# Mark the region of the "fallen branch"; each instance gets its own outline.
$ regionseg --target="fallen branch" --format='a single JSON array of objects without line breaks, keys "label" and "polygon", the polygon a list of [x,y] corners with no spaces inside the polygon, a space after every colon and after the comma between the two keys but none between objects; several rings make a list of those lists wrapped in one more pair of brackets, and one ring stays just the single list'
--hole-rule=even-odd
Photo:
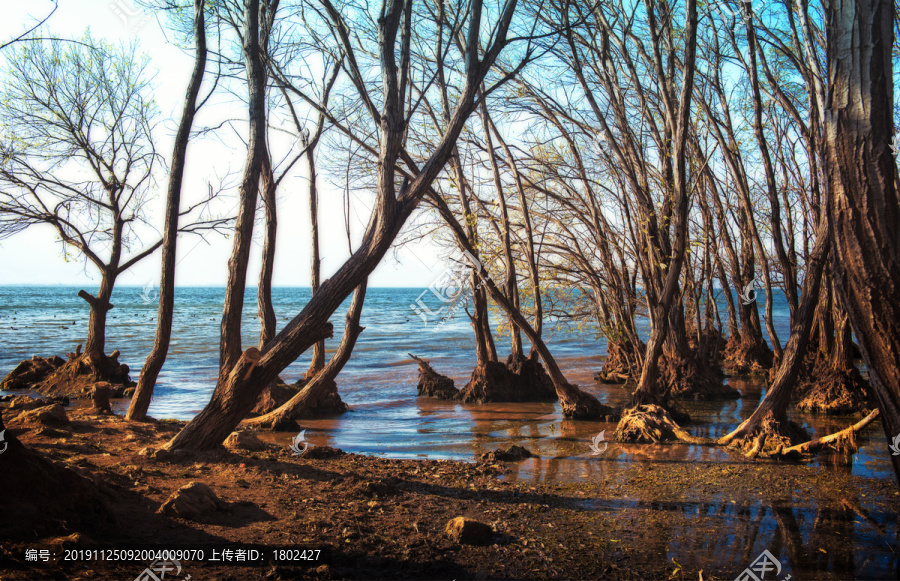
[{"label": "fallen branch", "polygon": [[797,445],[787,448],[779,448],[772,456],[774,457],[791,455],[798,456],[802,454],[815,454],[824,447],[844,440],[852,440],[855,434],[865,428],[875,420],[879,414],[879,410],[876,409],[855,424],[841,431]]}]

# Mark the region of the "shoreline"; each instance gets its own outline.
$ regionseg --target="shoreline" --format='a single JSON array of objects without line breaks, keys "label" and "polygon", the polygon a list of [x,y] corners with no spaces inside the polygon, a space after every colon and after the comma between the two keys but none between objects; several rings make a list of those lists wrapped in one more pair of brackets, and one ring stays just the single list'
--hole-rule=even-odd
[{"label": "shoreline", "polygon": [[[160,462],[139,452],[165,443],[185,422],[130,423],[117,416],[95,416],[82,409],[69,409],[68,427],[29,429],[7,424],[9,430],[34,451],[66,463],[95,480],[123,529],[81,532],[62,527],[47,531],[42,538],[3,543],[5,580],[135,578],[146,564],[86,561],[58,565],[25,563],[23,556],[27,548],[94,548],[105,542],[141,544],[171,542],[172,546],[248,543],[277,547],[305,546],[326,548],[329,562],[311,568],[269,563],[253,567],[185,561],[181,566],[195,579],[417,578],[480,579],[563,578],[667,580],[680,563],[686,579],[697,579],[702,568],[705,581],[731,580],[765,548],[781,560],[795,579],[879,579],[873,573],[900,562],[887,543],[898,534],[896,511],[900,498],[893,481],[856,476],[803,465],[746,460],[734,453],[730,462],[646,460],[623,463],[617,477],[587,478],[581,482],[526,483],[506,481],[516,468],[512,463],[388,459],[350,454],[317,459],[292,456],[286,446],[269,446],[258,452],[224,450],[182,454]],[[206,483],[224,504],[197,521],[157,514],[157,509],[177,488],[194,481]],[[490,545],[454,544],[443,531],[447,522],[460,515],[492,526]],[[81,537],[62,539],[76,531]]]}]

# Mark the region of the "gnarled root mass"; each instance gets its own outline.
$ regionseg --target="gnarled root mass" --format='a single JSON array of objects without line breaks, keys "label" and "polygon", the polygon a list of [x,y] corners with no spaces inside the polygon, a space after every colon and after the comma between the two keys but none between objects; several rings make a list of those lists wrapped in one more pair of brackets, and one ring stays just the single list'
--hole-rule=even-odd
[{"label": "gnarled root mass", "polygon": [[665,387],[669,396],[678,399],[708,400],[725,399],[736,399],[741,397],[740,391],[731,386],[723,383],[724,376],[717,366],[702,363],[692,353],[692,357],[675,359],[664,355],[660,362],[660,384]]},{"label": "gnarled root mass", "polygon": [[136,385],[129,376],[130,366],[118,362],[119,350],[114,351],[111,355],[92,356],[88,353],[80,354],[80,346],[76,353],[68,353],[69,359],[32,387],[43,394],[64,395],[80,395],[89,391],[96,382],[106,382],[114,386],[134,387]]},{"label": "gnarled root mass", "polygon": [[798,409],[809,412],[839,415],[848,415],[856,413],[868,413],[874,406],[870,405],[867,395],[868,385],[856,368],[841,370],[830,367],[813,379],[805,380],[796,388],[805,394],[797,405]]},{"label": "gnarled root mass", "polygon": [[488,362],[478,365],[473,371],[470,380],[456,398],[464,402],[515,402],[538,401],[557,401],[557,395],[552,381],[540,362],[538,356],[535,354],[530,357],[518,357],[510,355],[505,365],[497,362]]},{"label": "gnarled root mass", "polygon": [[666,441],[682,441],[695,444],[703,444],[708,443],[712,441],[692,436],[676,424],[667,410],[661,406],[653,404],[641,404],[624,410],[615,433],[615,440],[619,442],[644,443],[654,443]]},{"label": "gnarled root mass", "polygon": [[600,383],[634,383],[641,373],[640,360],[640,355],[646,351],[646,346],[642,341],[637,350],[631,341],[612,341],[607,343],[607,357],[600,371],[594,375],[593,379]]},{"label": "gnarled root mass", "polygon": [[28,389],[39,383],[65,364],[64,360],[57,356],[49,358],[43,358],[38,356],[34,356],[29,360],[24,360],[11,371],[0,383],[0,390],[11,390]]},{"label": "gnarled root mass", "polygon": [[740,337],[732,336],[728,340],[721,355],[723,367],[736,374],[761,375],[766,375],[773,366],[773,353],[769,346],[763,342],[758,343],[742,341]]},{"label": "gnarled root mass", "polygon": [[459,392],[452,379],[436,372],[427,361],[415,356],[410,353],[410,357],[414,359],[419,365],[419,379],[417,387],[419,396],[427,396],[450,400],[456,399]]},{"label": "gnarled root mass", "polygon": [[749,458],[754,458],[761,454],[766,457],[770,456],[783,450],[809,440],[809,434],[798,424],[789,420],[777,420],[770,411],[753,425],[743,425],[731,434],[720,440],[720,444],[724,444],[742,450]]},{"label": "gnarled root mass", "polygon": [[[337,384],[333,381],[329,381],[321,393],[311,402],[302,406],[291,414],[292,419],[316,418],[342,414],[349,408],[342,400],[337,390]],[[287,384],[282,381],[274,381],[264,388],[255,406],[248,416],[250,418],[261,416],[269,413],[281,407],[302,390],[309,380],[303,379],[292,385]]]}]

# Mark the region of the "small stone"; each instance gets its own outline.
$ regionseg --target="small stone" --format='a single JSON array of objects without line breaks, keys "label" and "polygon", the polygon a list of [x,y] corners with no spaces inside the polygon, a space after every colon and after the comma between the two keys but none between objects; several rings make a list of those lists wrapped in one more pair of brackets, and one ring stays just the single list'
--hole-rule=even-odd
[{"label": "small stone", "polygon": [[478,545],[486,545],[491,543],[493,530],[490,526],[480,522],[460,516],[450,520],[445,527],[445,533],[453,542],[461,544]]},{"label": "small stone", "polygon": [[204,483],[192,481],[175,492],[166,500],[157,512],[168,515],[189,519],[193,519],[205,513],[217,510],[220,506],[221,502],[212,490]]},{"label": "small stone", "polygon": [[266,444],[260,440],[257,436],[249,432],[232,432],[228,437],[223,444],[227,449],[234,451],[244,450],[255,451],[266,450]]}]

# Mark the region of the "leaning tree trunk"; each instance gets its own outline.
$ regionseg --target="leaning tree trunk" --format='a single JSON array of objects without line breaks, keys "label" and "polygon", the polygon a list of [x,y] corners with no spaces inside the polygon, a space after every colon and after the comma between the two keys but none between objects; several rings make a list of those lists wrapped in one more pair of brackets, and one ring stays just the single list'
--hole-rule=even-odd
[{"label": "leaning tree trunk", "polygon": [[[404,161],[413,174],[405,178],[399,190],[396,181],[406,125],[402,108],[404,101],[394,56],[400,18],[398,14],[407,5],[393,5],[390,18],[379,19],[379,28],[383,41],[381,52],[386,93],[381,113],[376,114],[381,136],[377,163],[376,204],[359,247],[294,318],[260,351],[254,348],[240,354],[239,329],[221,349],[223,358],[235,363],[220,369],[220,376],[210,403],[164,446],[171,451],[209,449],[219,445],[254,406],[263,387],[314,343],[331,335],[332,327],[328,319],[353,290],[369,276],[387,252],[408,218],[443,169],[466,122],[473,110],[478,85],[507,43],[506,35],[517,4],[514,0],[506,5],[497,24],[494,42],[481,60],[475,50],[481,25],[481,10],[473,10],[470,15],[466,77],[456,108],[438,144],[421,169],[415,169],[416,162],[404,155]],[[245,35],[248,62],[256,56],[258,9],[257,2],[248,2]],[[338,27],[343,23],[338,13],[329,5],[328,16]],[[252,219],[253,206],[241,209],[242,215],[248,221]],[[244,286],[238,277],[230,276],[230,284]],[[342,41],[346,50],[350,51],[349,40],[344,37]],[[235,240],[235,255],[240,254]]]},{"label": "leaning tree trunk", "polygon": [[126,414],[127,420],[143,420],[146,416],[157,378],[163,366],[170,343],[173,317],[178,217],[187,146],[196,110],[196,102],[204,73],[207,55],[204,12],[202,0],[194,0],[195,20],[194,24],[196,47],[195,64],[188,87],[182,117],[176,136],[168,187],[166,214],[162,252],[162,270],[160,283],[157,327],[154,345],[144,365],[134,394]]},{"label": "leaning tree trunk", "polygon": [[[893,88],[892,49],[895,6],[892,0],[833,0],[826,4],[828,76],[830,102],[825,112],[825,138],[829,192],[826,196],[828,213],[833,236],[836,286],[861,347],[888,441],[900,435],[900,373],[896,364],[900,349],[900,237],[896,234],[900,216],[897,163],[889,147],[893,134]],[[900,485],[900,454],[890,456]]]},{"label": "leaning tree trunk", "polygon": [[301,414],[303,410],[313,406],[332,384],[349,359],[359,335],[365,329],[359,323],[366,293],[366,280],[356,290],[347,313],[344,332],[340,345],[328,364],[313,377],[302,389],[287,402],[275,410],[260,416],[244,420],[241,425],[267,427],[273,430],[293,429],[293,418]]},{"label": "leaning tree trunk", "polygon": [[788,447],[806,439],[806,434],[797,426],[791,424],[787,418],[786,411],[809,341],[823,273],[830,245],[829,235],[822,217],[817,233],[816,244],[810,257],[801,295],[801,302],[775,378],[762,401],[750,417],[741,423],[739,427],[719,440],[720,445],[739,443],[753,456],[765,449],[767,439],[777,442],[769,448]]}]

